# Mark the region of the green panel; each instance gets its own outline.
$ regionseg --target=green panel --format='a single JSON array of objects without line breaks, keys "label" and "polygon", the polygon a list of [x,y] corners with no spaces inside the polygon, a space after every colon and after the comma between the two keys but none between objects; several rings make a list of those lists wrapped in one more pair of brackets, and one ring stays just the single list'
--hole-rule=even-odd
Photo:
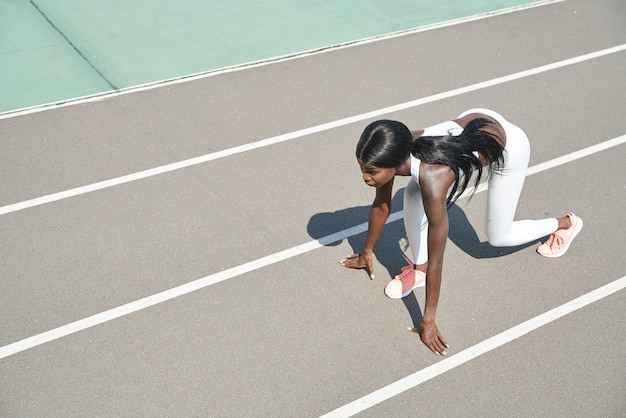
[{"label": "green panel", "polygon": [[109,90],[164,80],[314,49],[524,4],[524,1],[468,0],[210,0],[104,0],[0,0],[0,112]]},{"label": "green panel", "polygon": [[1,0],[0,5],[0,112],[12,109],[21,108],[43,103],[61,100],[109,90],[110,86],[102,81],[93,70],[41,16],[28,2]]}]

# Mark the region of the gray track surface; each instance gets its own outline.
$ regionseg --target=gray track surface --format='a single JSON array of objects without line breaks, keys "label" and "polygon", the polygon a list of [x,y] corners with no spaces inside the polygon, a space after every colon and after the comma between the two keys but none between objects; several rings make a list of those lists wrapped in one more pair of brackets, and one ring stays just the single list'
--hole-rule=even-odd
[{"label": "gray track surface", "polygon": [[[383,295],[386,282],[402,265],[403,222],[389,223],[376,248],[376,280],[370,281],[364,272],[342,269],[336,261],[361,249],[364,234],[278,262],[168,301],[0,359],[0,415],[14,417],[55,416],[320,416],[441,360],[404,329],[418,319],[424,289],[399,302]],[[2,186],[2,206],[257,141],[626,43],[626,4],[621,0],[572,0],[480,20],[115,97],[0,120]],[[374,191],[363,185],[353,152],[356,141],[367,120],[122,185],[0,216],[0,347],[365,222]],[[461,202],[451,210],[452,231],[447,251],[438,324],[451,345],[449,356],[625,275],[626,146],[622,145],[528,177],[518,210],[518,218],[556,217],[573,210],[585,220],[585,227],[564,258],[546,260],[535,253],[536,244],[513,252],[489,248],[483,235],[484,192]],[[626,292],[619,291],[367,410],[360,416],[625,416],[626,375]],[[531,166],[625,134],[626,52],[621,52],[386,115],[417,129],[455,116],[465,109],[478,106],[495,109],[526,130],[532,142]],[[398,183],[394,211],[401,210],[402,181]]]}]

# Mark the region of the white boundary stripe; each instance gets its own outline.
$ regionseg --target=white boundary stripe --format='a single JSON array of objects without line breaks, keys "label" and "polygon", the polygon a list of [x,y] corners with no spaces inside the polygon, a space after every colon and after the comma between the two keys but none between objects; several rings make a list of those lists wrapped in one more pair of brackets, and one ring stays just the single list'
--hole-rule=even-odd
[{"label": "white boundary stripe", "polygon": [[596,144],[580,150],[551,160],[531,167],[527,171],[527,176],[540,172],[552,167],[565,164],[591,154],[599,152],[626,143],[626,135],[622,135],[622,136]]},{"label": "white boundary stripe", "polygon": [[6,214],[115,186],[166,173],[223,158],[236,154],[291,140],[372,118],[400,111],[482,89],[538,74],[626,50],[626,44],[617,46],[512,74],[460,88],[391,106],[349,117],[266,139],[177,162],[119,177],[91,184],[0,207],[0,215]]},{"label": "white boundary stripe", "polygon": [[564,316],[626,288],[626,276],[625,276],[610,283],[513,327],[464,350],[433,365],[425,368],[417,372],[341,407],[322,416],[322,418],[329,418],[350,417],[410,389],[415,387],[448,371],[501,346],[525,335]]},{"label": "white boundary stripe", "polygon": [[[623,135],[585,148],[545,162],[536,165],[528,168],[526,173],[526,177],[530,176],[554,167],[568,163],[604,150],[618,146],[622,144],[626,143],[626,135]],[[482,183],[474,190],[473,186],[466,190],[461,197],[466,197],[472,194],[484,191],[488,185],[487,183]]]},{"label": "white boundary stripe", "polygon": [[419,27],[371,37],[358,40],[280,56],[200,73],[187,75],[170,79],[163,80],[111,91],[23,108],[0,113],[0,120],[4,119],[73,105],[98,101],[108,98],[157,88],[200,79],[236,71],[248,69],[332,51],[393,38],[475,21],[496,16],[561,2],[566,0],[541,0],[536,2],[484,13],[452,20]]},{"label": "white boundary stripe", "polygon": [[[187,283],[176,287],[117,307],[28,338],[0,347],[0,359],[86,329],[121,317],[212,285],[317,249],[319,248],[367,231],[367,222],[355,226],[301,245],[290,248],[214,274]],[[618,137],[529,168],[527,175],[535,174],[618,145],[626,143],[626,135]],[[386,223],[390,223],[403,219],[403,212],[399,211],[391,214]],[[478,188],[475,193],[482,192]]]}]

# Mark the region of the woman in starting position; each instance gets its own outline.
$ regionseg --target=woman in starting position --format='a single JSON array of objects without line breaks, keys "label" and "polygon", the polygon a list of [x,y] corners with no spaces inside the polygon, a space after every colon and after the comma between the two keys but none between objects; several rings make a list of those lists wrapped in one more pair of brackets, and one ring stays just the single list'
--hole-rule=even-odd
[{"label": "woman in starting position", "polygon": [[583,221],[571,212],[560,218],[514,221],[514,216],[525,178],[530,156],[529,142],[525,133],[496,112],[485,109],[470,109],[456,118],[413,133],[402,123],[389,120],[376,121],[366,127],[357,145],[356,156],[366,184],[376,188],[376,195],[369,214],[368,230],[362,254],[353,254],[339,263],[348,268],[367,268],[371,277],[374,278],[372,250],[391,211],[392,189],[394,176],[412,176],[404,192],[404,222],[414,262],[404,268],[385,288],[386,295],[397,299],[407,296],[417,287],[426,285],[426,294],[423,318],[416,331],[425,345],[436,354],[445,356],[448,345],[438,330],[435,319],[440,290],[444,249],[447,241],[449,224],[447,210],[467,188],[472,172],[476,175],[475,186],[479,183],[487,167],[488,188],[486,226],[489,243],[494,246],[517,246],[550,235],[547,241],[537,248],[538,253],[547,257],[559,257],[565,253],[574,238],[582,229]]}]

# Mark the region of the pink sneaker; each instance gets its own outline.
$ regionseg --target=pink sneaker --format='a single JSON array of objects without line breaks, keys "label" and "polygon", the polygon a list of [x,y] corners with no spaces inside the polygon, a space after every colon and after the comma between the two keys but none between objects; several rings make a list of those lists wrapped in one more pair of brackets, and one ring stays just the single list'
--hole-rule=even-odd
[{"label": "pink sneaker", "polygon": [[567,214],[571,222],[571,227],[565,230],[558,230],[550,235],[547,241],[537,248],[537,252],[542,256],[554,258],[562,256],[568,249],[571,243],[581,230],[583,226],[583,220],[572,213]]},{"label": "pink sneaker", "polygon": [[414,265],[406,256],[405,258],[409,264],[401,269],[401,273],[395,276],[395,278],[388,283],[385,288],[385,294],[392,299],[399,299],[408,296],[415,288],[425,286],[425,281],[426,277],[425,273],[414,269]]}]

